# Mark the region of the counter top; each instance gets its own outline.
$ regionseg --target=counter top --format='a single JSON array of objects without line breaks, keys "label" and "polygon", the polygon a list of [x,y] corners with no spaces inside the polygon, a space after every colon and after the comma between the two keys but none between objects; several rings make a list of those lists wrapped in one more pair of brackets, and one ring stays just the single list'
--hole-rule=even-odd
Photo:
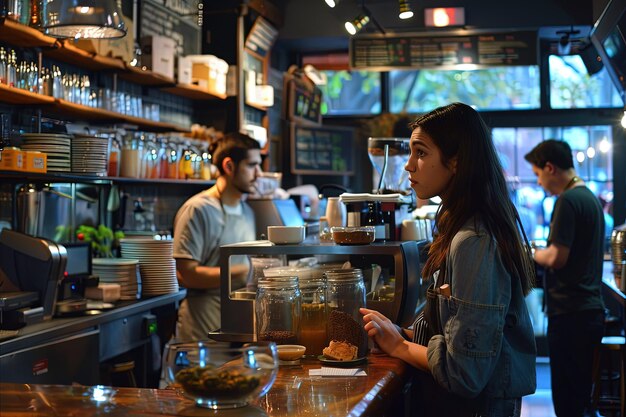
[{"label": "counter top", "polygon": [[308,370],[322,367],[316,359],[303,359],[298,366],[281,366],[276,380],[269,393],[248,407],[217,412],[196,407],[192,401],[181,396],[174,390],[141,389],[133,388],[114,388],[111,394],[104,393],[98,402],[94,397],[94,387],[78,385],[73,386],[0,383],[0,415],[8,417],[78,416],[85,417],[96,416],[127,417],[136,415],[147,416],[172,416],[176,415],[211,416],[348,416],[381,416],[383,408],[389,412],[396,405],[401,404],[401,395],[408,373],[408,366],[400,360],[381,354],[373,354],[368,357],[368,364],[360,366],[367,372],[367,377],[308,377]]},{"label": "counter top", "polygon": [[182,300],[186,294],[186,290],[181,290],[175,293],[156,296],[135,301],[121,301],[115,304],[115,308],[102,312],[102,314],[85,316],[54,318],[24,327],[20,330],[18,337],[0,342],[0,356],[44,342],[51,339],[65,336],[93,327],[138,313]]}]

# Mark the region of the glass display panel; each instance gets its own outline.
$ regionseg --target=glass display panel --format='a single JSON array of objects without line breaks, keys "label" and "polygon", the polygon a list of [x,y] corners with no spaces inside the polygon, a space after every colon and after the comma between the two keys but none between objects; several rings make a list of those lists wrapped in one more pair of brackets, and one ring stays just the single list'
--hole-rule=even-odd
[{"label": "glass display panel", "polygon": [[381,109],[381,76],[379,72],[365,71],[336,71],[326,70],[327,84],[319,86],[323,93],[322,110],[322,115],[367,115],[380,113]]},{"label": "glass display panel", "polygon": [[540,105],[540,78],[538,66],[512,66],[473,70],[439,70],[389,71],[390,91],[390,108],[392,113],[417,113],[426,112],[438,107],[457,101],[463,102],[473,106],[478,110],[517,110],[538,109]]},{"label": "glass display panel", "polygon": [[556,109],[622,107],[622,102],[618,92],[605,67],[590,77],[580,55],[563,56],[549,55],[550,90],[550,106]]}]

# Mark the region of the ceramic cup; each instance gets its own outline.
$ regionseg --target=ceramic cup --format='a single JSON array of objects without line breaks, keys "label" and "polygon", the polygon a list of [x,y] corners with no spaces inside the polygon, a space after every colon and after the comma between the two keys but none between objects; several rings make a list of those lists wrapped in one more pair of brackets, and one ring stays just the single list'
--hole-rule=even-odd
[{"label": "ceramic cup", "polygon": [[326,217],[329,227],[342,227],[346,226],[347,216],[347,211],[346,207],[344,203],[340,201],[339,197],[329,197],[327,200],[326,213]]},{"label": "ceramic cup", "polygon": [[404,241],[415,241],[424,239],[423,233],[420,224],[419,220],[410,219],[406,219],[402,221],[401,232],[401,239]]}]

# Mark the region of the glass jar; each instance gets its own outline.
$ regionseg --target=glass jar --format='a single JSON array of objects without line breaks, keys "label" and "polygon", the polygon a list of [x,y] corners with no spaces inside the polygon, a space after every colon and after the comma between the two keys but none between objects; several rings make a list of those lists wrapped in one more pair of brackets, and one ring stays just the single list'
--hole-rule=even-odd
[{"label": "glass jar", "polygon": [[319,278],[313,278],[300,281],[300,289],[302,298],[300,331],[299,344],[306,346],[306,354],[316,356],[322,354],[322,349],[328,345],[327,319],[328,317],[326,299],[326,280],[321,277]]},{"label": "glass jar", "polygon": [[256,332],[258,341],[272,341],[278,344],[295,344],[299,337],[301,310],[301,295],[298,283],[298,277],[292,276],[284,276],[280,277],[272,277],[258,281],[258,287],[255,300]]},{"label": "glass jar", "polygon": [[363,327],[363,321],[359,309],[365,306],[365,300],[366,294],[362,271],[356,268],[325,271],[324,275],[327,281],[326,296],[328,307],[328,340],[346,341],[358,347],[358,358],[366,356],[368,342],[367,335]]}]

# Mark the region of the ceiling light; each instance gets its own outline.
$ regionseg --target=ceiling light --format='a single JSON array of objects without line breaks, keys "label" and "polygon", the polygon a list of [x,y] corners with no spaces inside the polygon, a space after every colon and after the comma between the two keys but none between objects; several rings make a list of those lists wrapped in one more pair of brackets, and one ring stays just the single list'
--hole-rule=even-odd
[{"label": "ceiling light", "polygon": [[560,38],[557,46],[557,50],[558,54],[562,56],[565,55],[569,55],[571,50],[571,44],[568,32]]},{"label": "ceiling light", "polygon": [[127,30],[115,0],[47,0],[42,2],[43,7],[42,18],[42,31],[47,35],[60,38],[90,39],[119,38],[125,36]]},{"label": "ceiling light", "polygon": [[337,6],[339,4],[340,0],[325,0],[326,4],[330,7],[333,8]]},{"label": "ceiling light", "polygon": [[414,14],[408,0],[399,0],[399,18],[402,19],[407,19],[412,18]]},{"label": "ceiling light", "polygon": [[623,117],[622,115],[621,123],[622,127],[626,129],[626,108],[624,111]]},{"label": "ceiling light", "polygon": [[579,150],[576,154],[576,158],[578,162],[582,164],[584,161],[585,160],[585,156],[584,152],[580,151]]},{"label": "ceiling light", "polygon": [[360,31],[363,27],[369,23],[370,19],[368,15],[362,14],[353,20],[345,23],[346,30],[350,35],[354,35]]}]

